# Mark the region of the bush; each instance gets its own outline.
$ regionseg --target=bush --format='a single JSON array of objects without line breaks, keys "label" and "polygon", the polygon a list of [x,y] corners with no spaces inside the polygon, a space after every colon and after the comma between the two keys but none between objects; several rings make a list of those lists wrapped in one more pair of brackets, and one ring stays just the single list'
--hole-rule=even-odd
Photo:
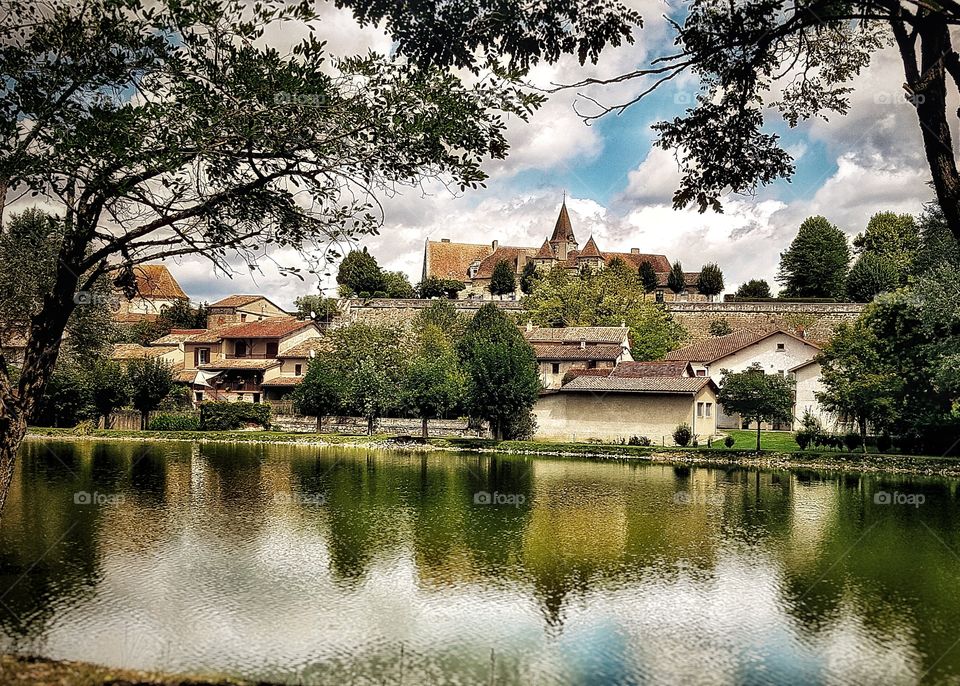
[{"label": "bush", "polygon": [[202,402],[200,408],[200,430],[207,431],[222,431],[243,428],[251,424],[258,425],[265,430],[269,429],[271,414],[270,406],[263,404],[257,404],[245,402]]},{"label": "bush", "polygon": [[806,450],[812,441],[814,437],[809,429],[800,429],[795,434],[795,439],[801,450]]},{"label": "bush", "polygon": [[876,438],[876,448],[878,452],[883,453],[888,453],[892,446],[892,440],[889,434],[884,433]]},{"label": "bush", "polygon": [[728,449],[733,447],[735,443],[735,439],[731,436],[727,435],[729,436],[726,436],[723,442],[724,444]]},{"label": "bush", "polygon": [[628,445],[635,446],[651,446],[651,441],[648,437],[644,436],[631,436],[628,442]]},{"label": "bush", "polygon": [[686,447],[690,442],[692,437],[692,433],[689,425],[685,423],[681,423],[674,431],[672,435],[675,444],[681,447]]},{"label": "bush", "polygon": [[732,328],[726,319],[717,319],[712,321],[709,328],[709,332],[711,336],[718,337],[732,333]]},{"label": "bush", "polygon": [[152,418],[147,428],[152,431],[197,431],[201,422],[196,414],[176,414],[164,413],[159,414]]},{"label": "bush", "polygon": [[519,414],[512,418],[504,428],[504,438],[507,440],[529,440],[535,435],[537,428],[536,418],[532,411],[526,411]]},{"label": "bush", "polygon": [[850,452],[852,452],[862,446],[862,439],[859,433],[853,432],[848,432],[843,437],[843,443]]}]

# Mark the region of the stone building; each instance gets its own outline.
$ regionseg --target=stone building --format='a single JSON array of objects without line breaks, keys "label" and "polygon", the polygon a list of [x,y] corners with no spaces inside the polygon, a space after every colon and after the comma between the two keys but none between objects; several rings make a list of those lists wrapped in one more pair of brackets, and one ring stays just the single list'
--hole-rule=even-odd
[{"label": "stone building", "polygon": [[114,312],[113,317],[118,323],[127,324],[155,320],[159,314],[179,301],[188,302],[188,297],[165,265],[159,264],[143,264],[133,268],[136,293],[128,299],[118,288],[115,301],[110,304]]},{"label": "stone building", "polygon": [[498,240],[483,244],[452,242],[448,239],[426,240],[422,276],[458,280],[466,284],[466,289],[461,294],[461,298],[493,299],[489,289],[494,269],[501,262],[506,262],[514,272],[518,282],[527,264],[531,262],[540,270],[565,269],[577,274],[587,269],[594,271],[604,268],[617,258],[638,271],[643,262],[650,262],[658,276],[657,298],[665,300],[706,300],[697,291],[698,272],[685,273],[685,291],[678,296],[666,287],[671,264],[665,255],[643,253],[636,247],[627,252],[601,251],[594,238],[590,236],[581,250],[564,201],[561,207],[552,234],[539,248],[501,245]]}]

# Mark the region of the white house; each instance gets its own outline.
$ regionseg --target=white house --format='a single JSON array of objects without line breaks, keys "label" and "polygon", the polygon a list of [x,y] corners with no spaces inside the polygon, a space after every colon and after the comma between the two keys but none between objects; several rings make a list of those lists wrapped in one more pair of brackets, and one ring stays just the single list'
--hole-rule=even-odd
[{"label": "white house", "polygon": [[821,378],[821,364],[814,359],[810,359],[788,370],[794,377],[796,384],[796,395],[794,413],[794,429],[800,429],[801,421],[806,411],[818,419],[823,427],[829,430],[836,430],[839,422],[837,416],[823,409],[816,397],[816,393],[825,390]]}]

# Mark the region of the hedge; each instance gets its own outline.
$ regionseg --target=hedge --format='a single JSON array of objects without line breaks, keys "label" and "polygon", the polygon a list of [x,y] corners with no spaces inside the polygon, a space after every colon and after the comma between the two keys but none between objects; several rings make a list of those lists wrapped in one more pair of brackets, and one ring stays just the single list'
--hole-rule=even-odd
[{"label": "hedge", "polygon": [[170,414],[165,413],[154,416],[149,423],[148,430],[157,431],[195,431],[199,429],[200,422],[199,417],[195,414]]},{"label": "hedge", "polygon": [[203,402],[200,406],[200,416],[199,429],[205,431],[222,431],[238,429],[253,424],[257,425],[266,430],[270,428],[271,410],[269,405],[259,403],[239,402]]}]

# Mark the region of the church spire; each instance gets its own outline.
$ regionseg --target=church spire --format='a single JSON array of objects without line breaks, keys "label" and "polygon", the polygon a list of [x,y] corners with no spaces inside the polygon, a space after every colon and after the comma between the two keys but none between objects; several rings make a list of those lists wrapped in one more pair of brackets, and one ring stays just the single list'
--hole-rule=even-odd
[{"label": "church spire", "polygon": [[561,242],[572,243],[572,249],[576,249],[576,241],[567,209],[565,203],[565,193],[564,198],[552,236],[550,240],[551,244]]}]

